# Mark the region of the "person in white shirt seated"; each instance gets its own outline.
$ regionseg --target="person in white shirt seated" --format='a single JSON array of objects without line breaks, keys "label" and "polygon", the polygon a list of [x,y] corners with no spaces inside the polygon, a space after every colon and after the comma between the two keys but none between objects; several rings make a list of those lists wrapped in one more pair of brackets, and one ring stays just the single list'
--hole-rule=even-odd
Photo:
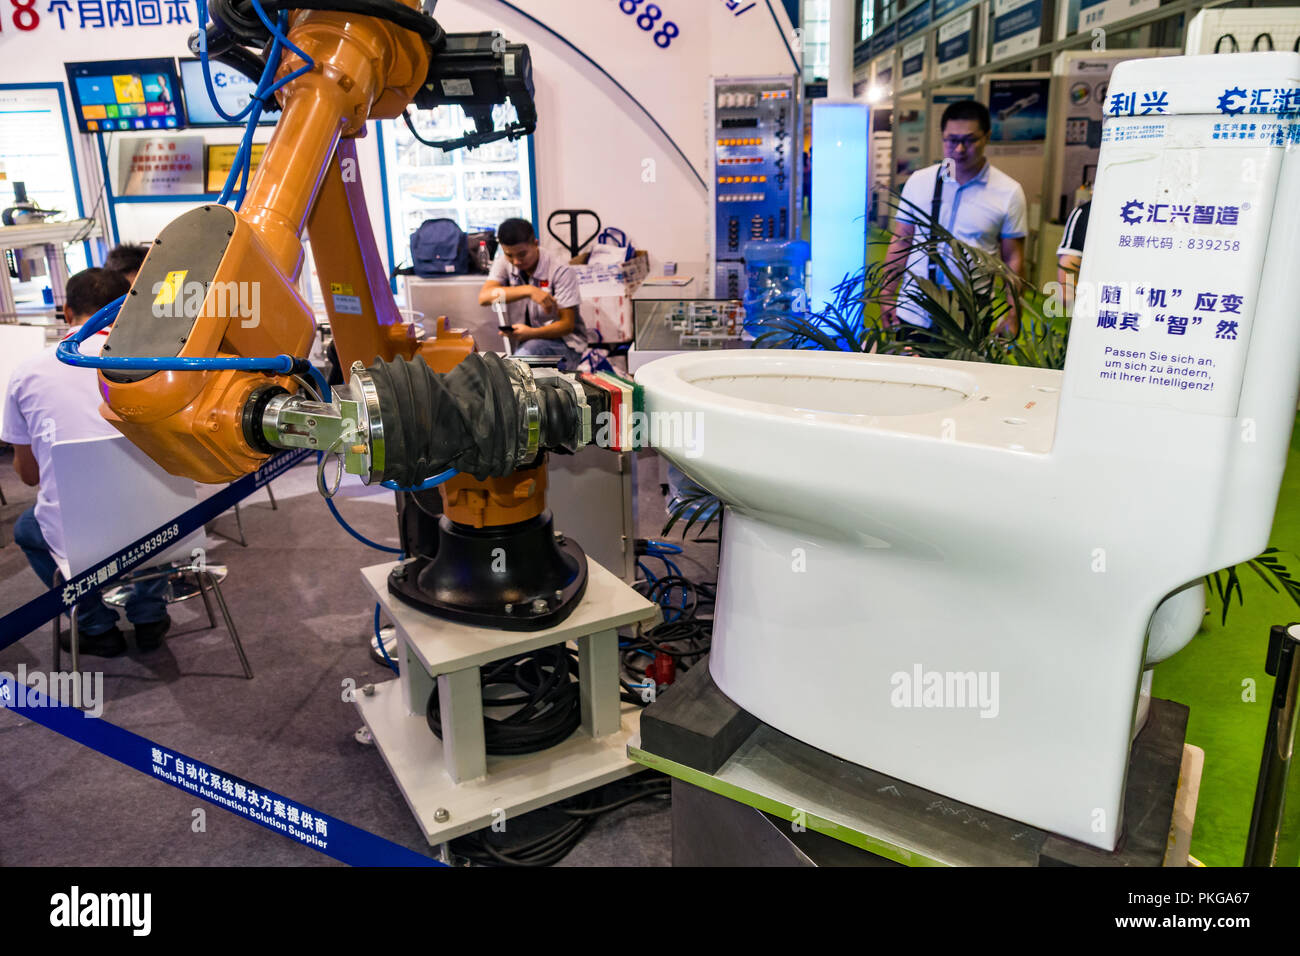
[{"label": "person in white shirt seated", "polygon": [[[14,370],[4,404],[0,439],[14,446],[14,469],[25,484],[39,487],[36,504],[21,514],[14,526],[13,539],[22,548],[32,568],[48,588],[54,586],[57,558],[65,558],[57,488],[51,469],[51,449],[55,442],[115,435],[119,432],[99,415],[100,398],[96,373],[59,362],[52,347],[27,359]],[[80,326],[101,308],[127,292],[130,284],[120,272],[93,267],[70,277],[66,285],[65,317],[69,325]],[[125,609],[140,650],[157,649],[170,625],[165,603],[166,577],[134,585]],[[80,653],[111,658],[126,651],[125,636],[118,626],[117,611],[104,604],[98,592],[77,603]],[[84,354],[99,354],[107,334],[106,330],[81,346]],[[64,631],[64,649],[70,649],[70,636]]]}]

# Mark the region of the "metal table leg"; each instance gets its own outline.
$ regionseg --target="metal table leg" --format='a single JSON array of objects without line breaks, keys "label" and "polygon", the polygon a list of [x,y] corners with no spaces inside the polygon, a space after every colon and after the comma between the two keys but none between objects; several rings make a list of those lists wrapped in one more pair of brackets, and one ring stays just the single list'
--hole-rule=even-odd
[{"label": "metal table leg", "polygon": [[477,666],[437,676],[445,768],[453,781],[459,783],[486,775],[486,752],[480,671]]},{"label": "metal table leg", "polygon": [[618,641],[617,631],[611,630],[582,636],[576,639],[579,655],[579,689],[583,729],[592,737],[599,737],[619,731],[621,703],[620,695]]}]

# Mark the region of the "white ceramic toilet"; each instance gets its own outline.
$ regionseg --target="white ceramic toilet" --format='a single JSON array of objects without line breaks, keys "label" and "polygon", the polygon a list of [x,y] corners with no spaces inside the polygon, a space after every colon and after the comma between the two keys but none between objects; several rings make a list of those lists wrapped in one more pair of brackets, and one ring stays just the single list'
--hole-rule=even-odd
[{"label": "white ceramic toilet", "polygon": [[1300,350],[1300,115],[1235,113],[1280,91],[1279,107],[1300,111],[1300,54],[1266,53],[1129,61],[1115,68],[1099,168],[1066,367],[1061,371],[883,356],[765,350],[692,353],[655,361],[637,372],[649,413],[699,415],[696,428],[662,428],[660,452],[726,503],[711,673],[721,690],[765,723],[832,754],[1029,824],[1110,850],[1116,843],[1150,628],[1152,661],[1176,652],[1195,633],[1202,599],[1195,586],[1161,603],[1205,574],[1253,557],[1266,547],[1296,412]]}]

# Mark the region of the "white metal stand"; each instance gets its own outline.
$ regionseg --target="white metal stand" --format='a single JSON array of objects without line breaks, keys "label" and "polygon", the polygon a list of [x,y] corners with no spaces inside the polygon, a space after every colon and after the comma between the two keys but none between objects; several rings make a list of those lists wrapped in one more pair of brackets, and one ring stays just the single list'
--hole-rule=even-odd
[{"label": "white metal stand", "polygon": [[[357,697],[358,710],[429,843],[438,844],[638,771],[640,767],[627,757],[627,743],[639,734],[640,707],[620,701],[617,626],[658,621],[660,609],[590,558],[587,589],[581,603],[563,623],[541,631],[515,632],[476,627],[435,618],[395,600],[387,591],[387,578],[395,563],[366,567],[361,574],[397,630],[399,679],[366,688]],[[485,753],[479,666],[507,657],[569,641],[578,648],[582,725],[567,741],[536,754],[491,757]],[[428,727],[424,710],[436,680],[444,739],[440,741]]]}]

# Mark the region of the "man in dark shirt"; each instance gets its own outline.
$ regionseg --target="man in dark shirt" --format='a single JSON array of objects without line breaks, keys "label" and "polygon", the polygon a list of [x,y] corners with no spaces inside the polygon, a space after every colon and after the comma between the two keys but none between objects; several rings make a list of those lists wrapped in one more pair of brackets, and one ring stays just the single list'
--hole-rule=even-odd
[{"label": "man in dark shirt", "polygon": [[1058,261],[1058,275],[1057,280],[1061,288],[1067,310],[1073,305],[1075,288],[1081,264],[1089,218],[1091,199],[1075,208],[1067,220],[1061,244],[1057,251]]}]

